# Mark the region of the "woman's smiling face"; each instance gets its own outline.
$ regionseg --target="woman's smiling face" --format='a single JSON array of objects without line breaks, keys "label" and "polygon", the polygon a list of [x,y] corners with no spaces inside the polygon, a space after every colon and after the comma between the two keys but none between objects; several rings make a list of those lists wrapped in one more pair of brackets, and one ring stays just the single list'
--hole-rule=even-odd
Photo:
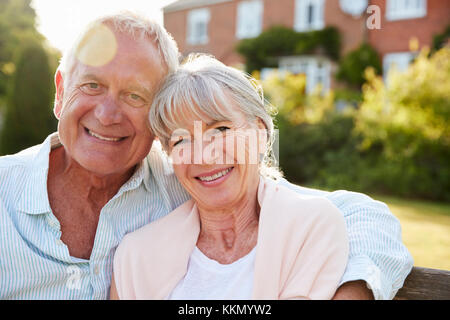
[{"label": "woman's smiling face", "polygon": [[[225,209],[238,205],[250,197],[254,196],[259,182],[259,153],[263,151],[257,146],[261,146],[260,138],[266,134],[265,128],[260,121],[249,121],[236,105],[228,104],[228,108],[232,110],[230,120],[222,120],[218,121],[206,116],[201,119],[191,116],[183,120],[182,128],[173,131],[171,140],[169,144],[169,150],[173,163],[174,171],[180,182],[196,202],[198,206],[204,209]],[[190,114],[187,109],[183,114]]]}]

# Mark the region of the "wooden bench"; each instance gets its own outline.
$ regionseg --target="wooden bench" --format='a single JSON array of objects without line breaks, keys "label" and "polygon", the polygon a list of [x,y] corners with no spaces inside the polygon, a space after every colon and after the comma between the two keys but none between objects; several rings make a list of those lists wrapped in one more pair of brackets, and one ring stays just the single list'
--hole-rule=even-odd
[{"label": "wooden bench", "polygon": [[450,300],[450,271],[417,267],[414,267],[406,279],[402,288],[398,292],[394,300]]}]

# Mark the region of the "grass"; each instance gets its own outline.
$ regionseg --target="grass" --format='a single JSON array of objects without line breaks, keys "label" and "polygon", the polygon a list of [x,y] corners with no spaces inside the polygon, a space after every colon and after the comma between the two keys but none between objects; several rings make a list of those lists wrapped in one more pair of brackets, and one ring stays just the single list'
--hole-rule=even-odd
[{"label": "grass", "polygon": [[400,221],[402,228],[402,237],[403,241],[414,258],[414,265],[422,267],[450,270],[450,203],[441,203],[404,199],[395,197],[376,195],[372,195],[372,198],[385,202],[390,207],[391,211]]}]

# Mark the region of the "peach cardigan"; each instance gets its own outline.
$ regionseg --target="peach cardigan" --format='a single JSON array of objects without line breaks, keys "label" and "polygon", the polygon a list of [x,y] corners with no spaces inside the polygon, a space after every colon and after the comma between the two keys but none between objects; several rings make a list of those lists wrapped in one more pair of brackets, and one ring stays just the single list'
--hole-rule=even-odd
[{"label": "peach cardigan", "polygon": [[[334,295],[346,267],[348,255],[348,240],[343,215],[329,200],[319,197],[308,197],[300,195],[285,187],[277,185],[275,181],[261,178],[258,190],[258,201],[261,208],[255,261],[253,299],[330,299]],[[196,245],[200,229],[200,222],[196,205],[193,200],[189,200],[166,216],[133,232],[126,235],[116,251],[114,259],[114,276],[119,299],[165,299],[185,275],[191,253]]]}]

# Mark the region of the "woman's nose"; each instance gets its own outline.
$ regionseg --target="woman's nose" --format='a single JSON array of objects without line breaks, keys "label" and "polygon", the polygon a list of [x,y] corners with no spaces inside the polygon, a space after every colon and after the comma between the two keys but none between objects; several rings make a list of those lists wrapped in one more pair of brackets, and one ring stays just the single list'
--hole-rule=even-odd
[{"label": "woman's nose", "polygon": [[224,147],[222,139],[214,139],[211,141],[203,141],[202,162],[204,164],[223,164]]}]

